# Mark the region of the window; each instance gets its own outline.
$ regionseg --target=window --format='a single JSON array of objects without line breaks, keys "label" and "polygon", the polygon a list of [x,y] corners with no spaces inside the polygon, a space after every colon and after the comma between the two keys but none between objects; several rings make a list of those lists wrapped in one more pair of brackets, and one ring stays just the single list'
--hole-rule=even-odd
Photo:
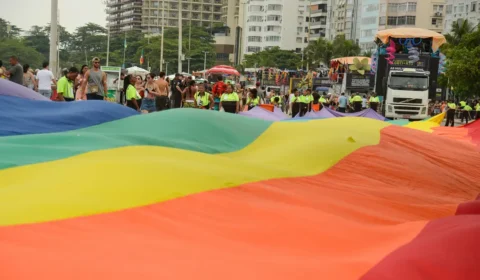
[{"label": "window", "polygon": [[362,6],[364,7],[364,11],[367,12],[374,12],[378,10],[379,9],[379,5],[377,4],[370,4]]},{"label": "window", "polygon": [[261,26],[250,26],[249,29],[250,32],[261,32]]},{"label": "window", "polygon": [[261,51],[261,47],[257,46],[248,46],[247,48],[247,52],[259,52]]},{"label": "window", "polygon": [[463,13],[464,11],[464,3],[460,3],[458,6],[457,12],[458,11],[459,13]]},{"label": "window", "polygon": [[280,36],[265,36],[265,41],[268,42],[279,42],[280,40]]},{"label": "window", "polygon": [[397,12],[398,7],[398,3],[389,3],[388,6],[388,12]]},{"label": "window", "polygon": [[268,15],[267,17],[267,21],[281,21],[281,16],[275,15]]},{"label": "window", "polygon": [[408,4],[406,3],[399,3],[398,6],[397,11],[400,12],[406,12],[407,10],[407,8]]},{"label": "window", "polygon": [[364,17],[366,18],[362,18],[362,24],[376,24],[377,22],[377,17]]},{"label": "window", "polygon": [[447,5],[446,8],[446,14],[452,14],[452,5]]},{"label": "window", "polygon": [[413,2],[408,2],[408,11],[411,12],[416,12],[417,3]]},{"label": "window", "polygon": [[397,24],[398,25],[405,25],[406,23],[406,17],[404,16],[400,16],[402,17],[398,17]]},{"label": "window", "polygon": [[302,43],[302,37],[297,37],[296,39],[296,43]]},{"label": "window", "polygon": [[261,22],[263,21],[263,17],[261,16],[249,16],[248,21],[249,22]]},{"label": "window", "polygon": [[471,2],[471,12],[476,12],[476,2]]},{"label": "window", "polygon": [[438,26],[442,25],[442,21],[443,23],[442,19],[438,18],[432,18],[432,25]]},{"label": "window", "polygon": [[269,4],[267,7],[267,11],[282,11],[282,5],[276,4]]},{"label": "window", "polygon": [[416,23],[416,17],[414,16],[407,16],[407,25],[415,25]]},{"label": "window", "polygon": [[250,7],[249,5],[248,11],[253,12],[262,12],[264,11],[264,7],[260,5],[251,5]]},{"label": "window", "polygon": [[386,13],[386,4],[381,4],[380,7],[380,12],[382,13]]},{"label": "window", "polygon": [[398,25],[397,24],[397,17],[389,16],[387,20],[387,25],[392,26]]},{"label": "window", "polygon": [[377,30],[371,29],[367,30],[362,30],[361,36],[364,37],[373,37],[376,31]]},{"label": "window", "polygon": [[227,53],[217,53],[216,56],[216,60],[219,61],[228,61],[229,59],[229,54]]},{"label": "window", "polygon": [[379,17],[379,25],[385,25],[386,23],[386,17],[382,16],[384,17]]},{"label": "window", "polygon": [[443,10],[444,6],[442,5],[433,5],[433,11],[436,12],[443,12]]},{"label": "window", "polygon": [[248,36],[248,42],[262,42],[262,37],[258,36]]}]

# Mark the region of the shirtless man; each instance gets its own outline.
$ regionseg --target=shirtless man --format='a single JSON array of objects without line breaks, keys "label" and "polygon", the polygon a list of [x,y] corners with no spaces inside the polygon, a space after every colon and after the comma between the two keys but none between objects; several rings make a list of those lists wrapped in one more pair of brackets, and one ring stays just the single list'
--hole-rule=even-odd
[{"label": "shirtless man", "polygon": [[169,89],[169,84],[165,79],[165,72],[160,72],[160,77],[156,82],[158,86],[160,96],[156,96],[156,107],[157,111],[161,111],[166,109],[167,101],[168,101]]}]

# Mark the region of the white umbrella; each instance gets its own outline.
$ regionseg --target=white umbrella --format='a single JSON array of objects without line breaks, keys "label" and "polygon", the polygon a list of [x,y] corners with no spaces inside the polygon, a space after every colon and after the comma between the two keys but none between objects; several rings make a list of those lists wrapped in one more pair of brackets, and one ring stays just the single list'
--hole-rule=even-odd
[{"label": "white umbrella", "polygon": [[139,75],[143,77],[144,78],[150,72],[142,68],[135,66],[126,69],[128,74],[131,75],[137,76]]}]

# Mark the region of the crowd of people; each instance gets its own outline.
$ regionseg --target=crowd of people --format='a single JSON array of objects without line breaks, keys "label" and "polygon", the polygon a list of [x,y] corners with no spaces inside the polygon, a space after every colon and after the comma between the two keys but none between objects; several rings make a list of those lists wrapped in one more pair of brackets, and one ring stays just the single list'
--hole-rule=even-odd
[{"label": "crowd of people", "polygon": [[[163,71],[157,75],[150,73],[145,77],[132,75],[122,72],[120,81],[114,83],[124,83],[120,94],[120,102],[133,109],[143,113],[150,113],[171,108],[195,108],[222,111],[229,113],[237,113],[264,105],[275,107],[292,116],[303,116],[310,111],[318,111],[325,107],[342,113],[357,112],[370,108],[378,112],[380,101],[374,92],[362,95],[356,92],[347,97],[344,92],[339,95],[316,92],[309,89],[300,90],[292,89],[290,93],[283,92],[274,87],[262,87],[258,82],[255,86],[247,87],[243,83],[225,82],[222,76],[218,76],[216,81],[212,86],[207,80],[197,83],[193,77],[176,74],[171,82]],[[21,65],[17,57],[12,55],[9,60],[10,67],[7,71],[0,60],[0,78],[7,79],[35,91],[49,99],[60,101],[106,100],[107,86],[107,74],[101,70],[100,59],[96,57],[92,59],[92,69],[83,64],[80,70],[75,67],[63,70],[62,77],[57,80],[49,69],[49,63],[44,61],[42,69],[32,70],[28,64]],[[472,119],[480,119],[480,102],[476,100],[462,101],[455,103],[451,100],[442,102],[438,101],[429,103],[429,113],[433,116],[444,112],[448,113],[446,125],[453,125],[455,117],[459,118],[466,123]]]}]

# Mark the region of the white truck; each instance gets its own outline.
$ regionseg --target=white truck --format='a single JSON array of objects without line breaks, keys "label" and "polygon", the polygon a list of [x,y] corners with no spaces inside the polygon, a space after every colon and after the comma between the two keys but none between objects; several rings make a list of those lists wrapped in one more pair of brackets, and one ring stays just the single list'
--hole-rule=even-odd
[{"label": "white truck", "polygon": [[385,98],[385,117],[392,119],[402,119],[421,120],[428,117],[429,89],[430,72],[421,69],[409,68],[405,68],[401,70],[391,70],[389,73]]}]

